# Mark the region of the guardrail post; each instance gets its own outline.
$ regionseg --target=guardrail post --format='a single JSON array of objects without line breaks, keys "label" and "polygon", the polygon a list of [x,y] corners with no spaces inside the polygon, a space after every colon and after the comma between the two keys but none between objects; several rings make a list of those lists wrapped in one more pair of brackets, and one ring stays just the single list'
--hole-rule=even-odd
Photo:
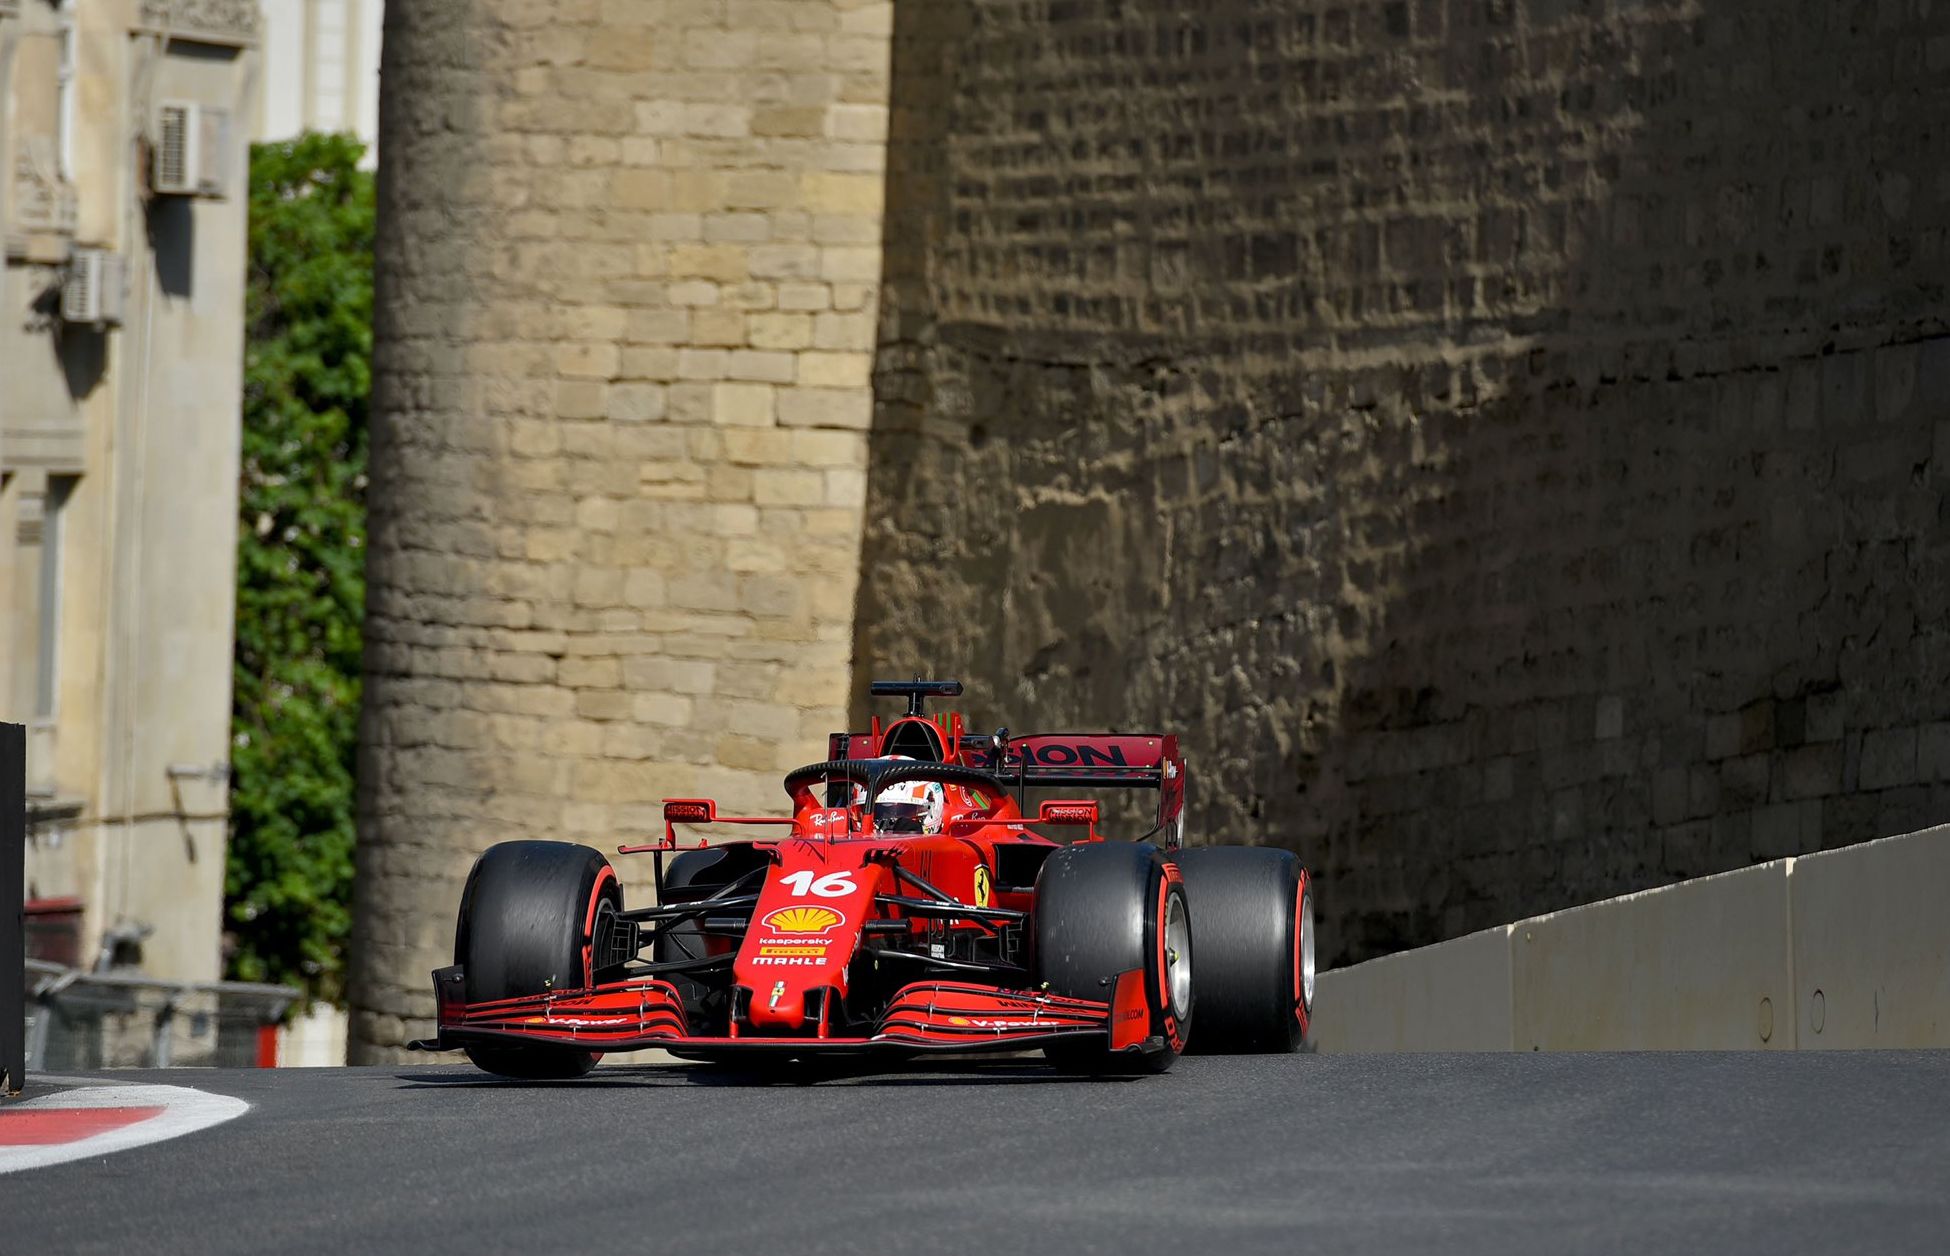
[{"label": "guardrail post", "polygon": [[0,1095],[19,1094],[25,1083],[25,943],[24,922],[25,792],[25,727],[17,724],[0,724]]}]

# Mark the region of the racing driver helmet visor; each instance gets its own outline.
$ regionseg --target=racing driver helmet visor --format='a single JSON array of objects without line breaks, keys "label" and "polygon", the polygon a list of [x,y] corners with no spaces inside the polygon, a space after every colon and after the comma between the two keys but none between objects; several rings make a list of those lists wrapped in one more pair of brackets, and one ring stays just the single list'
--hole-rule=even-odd
[{"label": "racing driver helmet visor", "polygon": [[875,831],[895,833],[923,833],[930,807],[928,803],[902,800],[888,800],[875,803],[873,811]]}]

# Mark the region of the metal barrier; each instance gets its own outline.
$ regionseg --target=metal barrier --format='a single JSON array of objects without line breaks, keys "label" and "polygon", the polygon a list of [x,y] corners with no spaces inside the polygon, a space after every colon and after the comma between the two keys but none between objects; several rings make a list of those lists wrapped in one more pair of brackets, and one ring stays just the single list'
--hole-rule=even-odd
[{"label": "metal barrier", "polygon": [[276,1033],[282,1014],[302,993],[287,986],[238,983],[183,983],[118,972],[84,972],[30,959],[24,969],[33,982],[27,1003],[25,1056],[28,1068],[50,1071],[186,1066],[197,1067],[268,1067],[276,1065]]},{"label": "metal barrier", "polygon": [[0,724],[0,1096],[19,1093],[24,1086],[27,1063],[24,1036],[24,976],[25,728],[17,724]]}]

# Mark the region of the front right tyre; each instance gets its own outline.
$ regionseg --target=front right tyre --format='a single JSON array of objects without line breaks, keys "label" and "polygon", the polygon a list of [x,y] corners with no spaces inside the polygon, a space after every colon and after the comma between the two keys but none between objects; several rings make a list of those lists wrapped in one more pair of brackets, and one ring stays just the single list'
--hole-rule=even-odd
[{"label": "front right tyre", "polygon": [[[494,845],[477,860],[463,891],[456,931],[455,962],[463,966],[465,999],[469,1004],[585,988],[616,974],[595,972],[591,960],[596,940],[609,926],[602,916],[622,910],[622,897],[614,871],[602,853],[580,845],[548,841],[513,841]],[[473,1064],[491,1073],[521,1079],[566,1079],[589,1073],[601,1053],[552,1044],[482,1043],[464,1049]]]}]

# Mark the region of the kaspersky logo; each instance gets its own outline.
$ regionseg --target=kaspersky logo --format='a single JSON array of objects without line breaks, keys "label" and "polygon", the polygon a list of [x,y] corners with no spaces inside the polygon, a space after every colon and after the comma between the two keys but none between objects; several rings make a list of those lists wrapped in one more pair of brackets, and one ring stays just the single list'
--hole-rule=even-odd
[{"label": "kaspersky logo", "polygon": [[832,909],[814,906],[793,906],[774,910],[762,919],[762,923],[778,934],[824,934],[843,922],[843,916]]}]

